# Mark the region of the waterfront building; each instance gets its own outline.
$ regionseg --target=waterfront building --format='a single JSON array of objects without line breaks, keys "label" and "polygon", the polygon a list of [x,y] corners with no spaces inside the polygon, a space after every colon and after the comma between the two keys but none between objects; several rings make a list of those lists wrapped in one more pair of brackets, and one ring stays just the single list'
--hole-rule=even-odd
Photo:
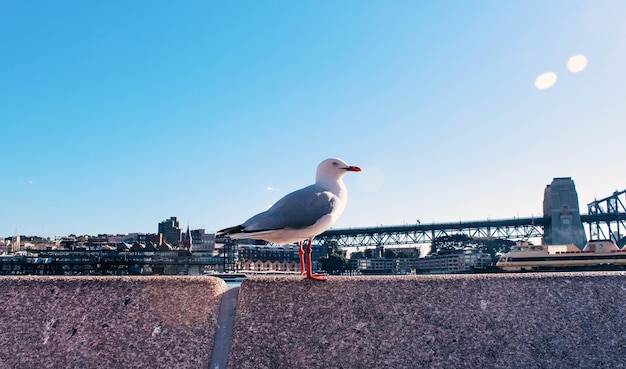
[{"label": "waterfront building", "polygon": [[398,267],[398,263],[400,259],[392,258],[388,258],[379,257],[375,258],[363,258],[355,259],[355,269],[364,274],[402,274]]},{"label": "waterfront building", "polygon": [[284,262],[299,261],[299,256],[297,246],[293,245],[277,246],[253,245],[241,244],[237,246],[238,255],[238,259],[241,260],[255,262],[264,262],[268,261],[273,262],[273,261]]},{"label": "waterfront building", "polygon": [[[269,245],[239,244],[237,248],[239,260],[240,259],[255,261],[275,261],[282,262],[299,261],[299,255],[298,246],[294,244],[290,245]],[[315,261],[323,257],[328,257],[328,249],[327,247],[314,244],[312,250],[312,259]]]},{"label": "waterfront building", "polygon": [[481,252],[466,252],[457,254],[434,255],[428,256],[417,260],[415,267],[416,273],[440,274],[461,273],[471,272],[475,268],[483,268],[491,265],[492,259],[490,254]]},{"label": "waterfront building", "polygon": [[9,254],[17,252],[22,250],[21,237],[20,235],[16,235],[14,236],[5,238],[6,252],[7,253]]},{"label": "waterfront building", "polygon": [[[108,240],[109,244],[116,244],[122,242],[128,243],[132,243],[136,241],[140,241],[140,234],[138,233],[128,233],[130,234],[126,234],[120,235],[121,234],[112,235],[108,235]],[[142,241],[145,242],[145,240]]]},{"label": "waterfront building", "polygon": [[409,274],[413,273],[422,274],[441,274],[464,273],[471,272],[475,268],[483,268],[492,264],[491,255],[487,253],[477,252],[467,252],[465,253],[438,255],[432,255],[421,258],[357,258],[349,260],[349,268],[357,271],[363,274]]},{"label": "waterfront building", "polygon": [[238,265],[238,271],[243,272],[249,271],[252,272],[300,272],[300,266],[299,262],[293,261],[287,262],[289,261],[278,262],[280,261],[254,261],[240,260],[237,265]]},{"label": "waterfront building", "polygon": [[211,233],[206,233],[205,229],[204,228],[192,230],[190,232],[192,243],[191,241],[193,251],[213,251],[215,248],[215,234]]},{"label": "waterfront building", "polygon": [[183,233],[178,220],[177,217],[171,217],[163,221],[158,224],[158,234],[163,235],[163,240],[166,241],[176,247],[180,246],[182,239],[182,235]]},{"label": "waterfront building", "polygon": [[[293,271],[294,265],[299,269],[299,264],[300,260],[299,255],[298,246],[294,244],[288,245],[275,245],[243,244],[239,243],[237,247],[238,264],[241,268],[251,270],[262,270]],[[328,247],[314,244],[312,248],[312,258],[313,262],[312,267],[315,271],[320,268],[319,258],[328,257]]]},{"label": "waterfront building", "polygon": [[105,234],[100,234],[96,236],[87,236],[86,239],[86,247],[93,250],[95,249],[99,249],[109,244],[108,236]]},{"label": "waterfront building", "polygon": [[142,244],[145,244],[152,243],[156,245],[161,245],[163,242],[163,235],[159,233],[160,234],[156,234],[152,233],[153,234],[137,234],[137,237],[131,242],[138,242]]}]

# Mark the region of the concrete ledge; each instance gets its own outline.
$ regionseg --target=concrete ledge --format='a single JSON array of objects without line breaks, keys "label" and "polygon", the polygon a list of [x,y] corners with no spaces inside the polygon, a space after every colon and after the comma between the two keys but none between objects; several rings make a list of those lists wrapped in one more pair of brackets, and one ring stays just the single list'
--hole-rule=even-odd
[{"label": "concrete ledge", "polygon": [[[326,282],[316,282],[294,277],[258,277],[246,279],[240,288],[228,360],[228,368],[542,368],[565,367],[588,368],[626,368],[626,272],[591,273],[428,276],[396,277],[332,277]],[[226,285],[219,279],[207,277],[0,277],[0,294],[3,310],[0,316],[0,368],[207,368],[212,353],[218,310]],[[235,303],[223,306],[232,312]]]},{"label": "concrete ledge", "polygon": [[241,286],[229,359],[229,368],[489,368],[625,368],[626,353],[626,274],[617,272],[603,273],[516,274],[394,277],[332,277],[325,283],[292,278],[259,277],[247,279]]},{"label": "concrete ledge", "polygon": [[3,303],[0,318],[0,368],[207,368],[210,358],[220,297],[227,287],[221,279],[208,277],[0,277],[0,299]]}]

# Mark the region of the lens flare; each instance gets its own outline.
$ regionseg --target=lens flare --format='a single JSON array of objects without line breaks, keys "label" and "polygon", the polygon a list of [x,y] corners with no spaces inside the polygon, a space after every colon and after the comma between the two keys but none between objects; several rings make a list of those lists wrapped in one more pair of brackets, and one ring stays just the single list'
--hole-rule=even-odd
[{"label": "lens flare", "polygon": [[549,88],[551,87],[556,83],[557,79],[557,75],[553,72],[547,72],[538,76],[535,81],[535,87],[540,90],[544,90]]},{"label": "lens flare", "polygon": [[581,72],[582,71],[586,68],[588,61],[586,57],[584,55],[580,54],[581,55],[577,55],[570,57],[567,63],[567,68],[570,72],[575,73]]}]

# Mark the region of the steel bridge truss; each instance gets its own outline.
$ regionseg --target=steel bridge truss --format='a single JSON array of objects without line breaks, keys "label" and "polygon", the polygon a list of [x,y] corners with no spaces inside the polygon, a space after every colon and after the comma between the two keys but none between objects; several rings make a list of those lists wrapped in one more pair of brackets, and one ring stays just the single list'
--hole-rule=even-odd
[{"label": "steel bridge truss", "polygon": [[428,225],[414,225],[345,229],[329,230],[315,238],[317,243],[345,248],[350,247],[366,247],[388,245],[413,245],[432,244],[434,240],[442,237],[461,234],[476,238],[492,239],[526,240],[543,237],[543,228],[549,223],[549,218],[517,218],[506,220],[492,220],[468,222],[432,224]]},{"label": "steel bridge truss", "polygon": [[626,219],[623,214],[626,214],[626,189],[620,192],[616,191],[610,196],[599,200],[595,200],[588,204],[588,215],[595,216],[595,220],[588,223],[590,237],[601,239],[610,239],[621,247],[626,245]]},{"label": "steel bridge truss", "polygon": [[[445,223],[426,225],[414,225],[341,229],[330,230],[316,237],[315,242],[322,245],[334,246],[342,248],[355,247],[376,247],[396,245],[417,245],[432,244],[434,240],[443,237],[461,234],[476,238],[489,239],[526,240],[543,238],[545,227],[549,226],[551,220],[548,216],[544,218],[517,218],[506,220],[493,220],[458,223]],[[589,230],[588,238],[593,239],[611,239],[619,246],[623,248],[626,244],[626,209],[618,208],[618,212],[581,215],[582,226],[586,224]],[[621,200],[618,204],[624,204]]]}]

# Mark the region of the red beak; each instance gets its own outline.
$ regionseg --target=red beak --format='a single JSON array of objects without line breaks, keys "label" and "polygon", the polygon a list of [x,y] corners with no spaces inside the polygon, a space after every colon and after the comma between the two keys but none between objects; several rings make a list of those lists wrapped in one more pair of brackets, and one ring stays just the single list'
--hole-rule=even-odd
[{"label": "red beak", "polygon": [[362,171],[360,167],[354,166],[350,166],[346,168],[344,168],[348,171],[356,172],[360,172]]}]

